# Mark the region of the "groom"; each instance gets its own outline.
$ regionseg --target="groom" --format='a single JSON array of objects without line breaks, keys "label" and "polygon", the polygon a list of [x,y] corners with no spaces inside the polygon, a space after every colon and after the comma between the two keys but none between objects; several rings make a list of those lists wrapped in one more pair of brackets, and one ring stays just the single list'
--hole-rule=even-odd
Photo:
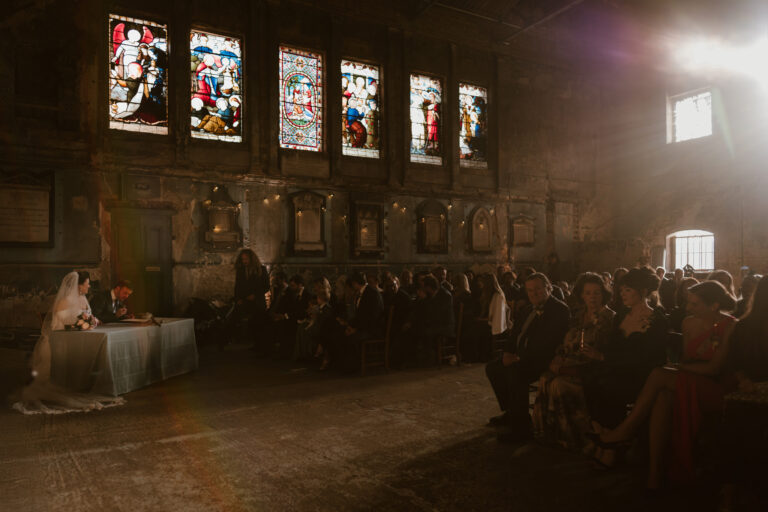
[{"label": "groom", "polygon": [[92,297],[91,306],[93,315],[103,323],[108,323],[117,322],[122,319],[132,317],[123,303],[133,293],[133,287],[130,281],[124,280],[120,280],[111,290],[99,292]]}]

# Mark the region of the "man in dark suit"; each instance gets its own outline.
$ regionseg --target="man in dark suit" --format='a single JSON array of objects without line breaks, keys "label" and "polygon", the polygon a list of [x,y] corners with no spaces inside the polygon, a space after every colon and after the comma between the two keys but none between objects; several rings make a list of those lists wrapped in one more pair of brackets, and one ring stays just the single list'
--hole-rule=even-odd
[{"label": "man in dark suit", "polygon": [[547,277],[541,273],[534,273],[525,280],[525,289],[530,304],[524,307],[515,318],[513,328],[505,346],[502,357],[486,365],[486,373],[495,393],[503,414],[490,420],[491,425],[507,427],[508,430],[499,434],[499,441],[510,441],[525,440],[531,437],[531,420],[528,412],[529,398],[529,384],[537,380],[547,368],[555,353],[556,348],[562,341],[569,326],[570,314],[567,305],[551,296],[552,287]]},{"label": "man in dark suit", "polygon": [[340,323],[345,326],[344,337],[342,341],[337,362],[343,371],[353,371],[359,363],[360,351],[360,342],[364,340],[383,336],[384,308],[382,294],[375,288],[367,284],[366,276],[359,272],[354,272],[349,276],[347,281],[355,292],[356,298],[353,317],[347,322],[339,318]]},{"label": "man in dark suit", "polygon": [[390,275],[384,284],[384,292],[383,296],[386,315],[389,312],[390,308],[394,308],[391,329],[390,342],[391,364],[396,367],[401,366],[404,360],[405,355],[404,351],[406,339],[404,333],[404,327],[410,318],[413,305],[413,300],[409,294],[401,288],[398,278]]},{"label": "man in dark suit", "polygon": [[453,299],[451,293],[439,283],[437,278],[431,275],[426,275],[422,282],[426,299],[424,304],[423,315],[419,322],[415,325],[416,329],[414,342],[420,347],[420,355],[427,360],[432,360],[432,356],[436,349],[438,337],[453,337],[455,320],[453,312]]},{"label": "man in dark suit", "polygon": [[280,356],[284,358],[288,358],[292,356],[295,348],[297,328],[299,323],[307,318],[310,299],[310,293],[306,290],[304,280],[301,275],[296,274],[291,277],[288,283],[289,293],[283,319],[281,323],[280,342]]},{"label": "man in dark suit", "polygon": [[133,292],[133,286],[130,281],[125,280],[121,280],[110,290],[102,291],[95,294],[91,298],[90,303],[93,315],[103,323],[110,323],[117,322],[122,319],[131,317],[124,303]]}]

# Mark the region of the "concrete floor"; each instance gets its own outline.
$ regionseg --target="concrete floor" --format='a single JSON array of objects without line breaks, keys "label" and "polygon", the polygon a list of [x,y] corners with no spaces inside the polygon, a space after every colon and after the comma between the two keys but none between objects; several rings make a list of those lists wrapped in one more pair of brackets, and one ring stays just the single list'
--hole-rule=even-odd
[{"label": "concrete floor", "polygon": [[[642,480],[637,467],[598,474],[583,457],[536,445],[500,445],[484,422],[498,411],[481,365],[377,374],[360,378],[297,370],[289,363],[257,359],[250,351],[233,347],[224,352],[201,350],[200,370],[126,395],[127,405],[98,412],[52,416],[24,416],[6,407],[0,410],[0,510],[144,511],[305,511],[542,511],[649,510],[648,504],[638,500]],[[0,348],[0,391],[6,395],[24,379],[24,352]],[[683,501],[673,507],[690,511],[691,502]]]}]

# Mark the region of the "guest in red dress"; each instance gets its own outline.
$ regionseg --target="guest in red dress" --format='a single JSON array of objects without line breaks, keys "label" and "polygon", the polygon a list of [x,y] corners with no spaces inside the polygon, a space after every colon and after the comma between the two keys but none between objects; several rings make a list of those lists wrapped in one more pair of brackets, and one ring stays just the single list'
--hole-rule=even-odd
[{"label": "guest in red dress", "polygon": [[[649,489],[658,489],[664,481],[665,466],[675,481],[692,480],[693,470],[692,444],[697,434],[704,414],[722,412],[724,394],[736,385],[734,380],[723,375],[727,356],[730,334],[736,321],[733,317],[722,312],[734,309],[735,300],[720,282],[706,281],[689,288],[688,307],[690,315],[682,323],[685,363],[655,369],[648,378],[636,401],[631,414],[615,429],[602,431],[596,438],[598,444],[614,448],[631,440],[645,421],[649,419],[649,471],[647,485]],[[671,453],[671,459],[665,460],[667,453]]]}]

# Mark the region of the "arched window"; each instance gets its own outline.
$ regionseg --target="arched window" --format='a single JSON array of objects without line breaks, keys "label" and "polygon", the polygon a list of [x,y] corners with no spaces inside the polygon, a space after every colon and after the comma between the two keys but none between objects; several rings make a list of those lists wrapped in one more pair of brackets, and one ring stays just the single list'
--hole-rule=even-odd
[{"label": "arched window", "polygon": [[696,271],[705,271],[714,270],[715,266],[714,261],[714,236],[711,232],[700,230],[685,230],[673,233],[667,236],[668,244],[668,251],[671,256],[670,259],[674,264],[674,268],[682,268],[690,264]]}]

